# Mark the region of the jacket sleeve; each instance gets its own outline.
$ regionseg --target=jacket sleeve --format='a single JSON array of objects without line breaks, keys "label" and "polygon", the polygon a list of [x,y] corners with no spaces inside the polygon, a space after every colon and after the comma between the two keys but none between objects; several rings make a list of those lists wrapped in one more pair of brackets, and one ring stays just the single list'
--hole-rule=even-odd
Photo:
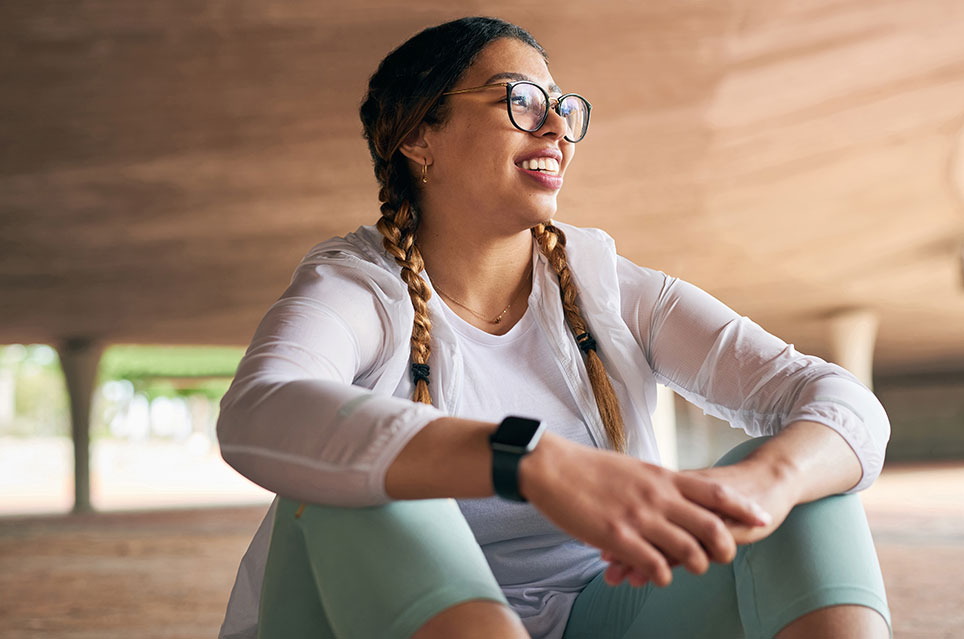
[{"label": "jacket sleeve", "polygon": [[386,469],[413,435],[442,413],[432,407],[382,393],[376,393],[353,383],[396,349],[383,294],[366,275],[366,270],[379,268],[357,259],[328,262],[306,261],[296,270],[289,287],[263,318],[241,362],[231,386],[222,399],[216,430],[224,460],[251,481],[283,496],[307,502],[345,506],[363,506],[384,503],[390,500],[383,487]]},{"label": "jacket sleeve", "polygon": [[637,339],[658,381],[673,389],[706,413],[725,420],[754,436],[773,435],[790,423],[803,420],[821,423],[839,433],[855,452],[863,471],[861,480],[849,492],[857,492],[870,486],[880,473],[890,432],[889,420],[877,397],[849,371],[816,357],[803,354],[699,288],[664,273],[647,269],[621,258],[618,265],[622,315]]}]

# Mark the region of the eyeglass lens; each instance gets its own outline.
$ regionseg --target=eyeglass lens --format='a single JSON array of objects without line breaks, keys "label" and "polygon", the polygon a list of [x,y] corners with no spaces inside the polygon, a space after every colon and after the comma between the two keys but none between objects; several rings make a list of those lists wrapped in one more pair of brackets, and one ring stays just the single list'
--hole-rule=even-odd
[{"label": "eyeglass lens", "polygon": [[[515,125],[520,129],[531,132],[539,129],[547,118],[548,97],[541,87],[527,82],[520,82],[513,85],[510,92],[510,115]],[[579,96],[569,95],[558,104],[558,113],[567,120],[567,132],[565,136],[569,141],[578,142],[585,136],[588,126],[589,107],[587,102]]]}]

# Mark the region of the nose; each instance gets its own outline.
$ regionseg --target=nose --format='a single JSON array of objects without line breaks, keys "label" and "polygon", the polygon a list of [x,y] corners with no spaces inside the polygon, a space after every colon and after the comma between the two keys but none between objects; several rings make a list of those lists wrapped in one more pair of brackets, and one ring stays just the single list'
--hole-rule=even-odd
[{"label": "nose", "polygon": [[568,131],[568,121],[557,112],[558,104],[558,100],[554,98],[550,98],[547,108],[547,116],[545,121],[542,126],[536,133],[542,136],[549,136],[555,139],[563,139]]}]

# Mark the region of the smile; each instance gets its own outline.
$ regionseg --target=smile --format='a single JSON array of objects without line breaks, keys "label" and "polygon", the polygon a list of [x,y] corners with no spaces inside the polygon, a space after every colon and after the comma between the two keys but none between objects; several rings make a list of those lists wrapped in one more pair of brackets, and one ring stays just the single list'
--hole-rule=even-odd
[{"label": "smile", "polygon": [[541,157],[522,161],[517,165],[521,168],[532,171],[538,171],[554,175],[558,173],[560,167],[558,162],[555,158],[549,157]]}]

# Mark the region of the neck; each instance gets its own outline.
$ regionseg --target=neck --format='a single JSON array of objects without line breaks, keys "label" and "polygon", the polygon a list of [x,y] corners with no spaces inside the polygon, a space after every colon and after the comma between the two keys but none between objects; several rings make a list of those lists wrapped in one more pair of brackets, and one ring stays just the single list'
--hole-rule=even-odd
[{"label": "neck", "polygon": [[528,229],[508,234],[495,236],[461,225],[450,225],[446,228],[431,226],[424,218],[418,232],[417,241],[432,283],[445,293],[481,315],[495,317],[509,304],[514,304],[511,315],[516,318],[521,317],[516,311],[525,309],[524,301],[531,287],[531,279],[527,279],[531,262],[532,238]]}]

